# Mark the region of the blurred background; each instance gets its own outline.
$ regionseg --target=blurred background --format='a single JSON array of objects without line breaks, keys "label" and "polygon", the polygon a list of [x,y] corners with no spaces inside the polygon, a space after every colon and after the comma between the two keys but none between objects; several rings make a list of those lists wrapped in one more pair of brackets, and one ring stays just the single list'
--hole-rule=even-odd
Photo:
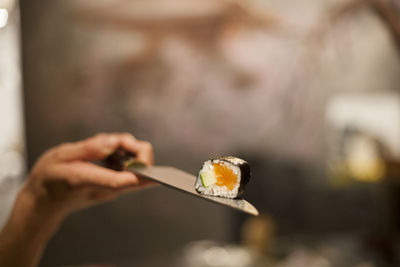
[{"label": "blurred background", "polygon": [[4,222],[18,187],[25,178],[26,172],[44,150],[62,142],[79,140],[100,132],[129,132],[153,143],[157,164],[174,166],[195,174],[207,158],[223,155],[234,155],[245,159],[251,164],[253,176],[244,197],[260,210],[261,216],[253,217],[162,187],[126,195],[115,201],[71,215],[51,241],[39,266],[78,266],[93,264],[112,266],[186,266],[191,267],[220,266],[358,266],[400,266],[400,59],[400,2],[393,0],[137,0],[20,0],[0,0],[0,113],[2,117],[0,132],[0,225]]}]

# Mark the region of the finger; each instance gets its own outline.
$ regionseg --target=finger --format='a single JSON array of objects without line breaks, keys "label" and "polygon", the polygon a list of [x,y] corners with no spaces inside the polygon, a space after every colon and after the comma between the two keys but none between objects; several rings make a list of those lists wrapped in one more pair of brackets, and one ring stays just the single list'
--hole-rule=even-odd
[{"label": "finger", "polygon": [[75,162],[63,163],[57,164],[51,169],[50,173],[50,177],[53,177],[53,179],[60,179],[65,181],[69,184],[74,187],[93,186],[98,186],[116,189],[137,185],[139,184],[139,179],[133,173],[129,172],[119,172],[101,167],[88,162],[77,161]]},{"label": "finger", "polygon": [[114,151],[120,146],[124,143],[129,142],[134,142],[135,138],[129,134],[99,134],[95,136],[84,140],[79,142],[71,143],[67,143],[59,146],[54,149],[53,155],[56,160],[61,161],[84,160],[99,160],[103,159]]},{"label": "finger", "polygon": [[154,163],[154,157],[152,144],[148,142],[129,138],[129,136],[121,136],[121,145],[126,149],[136,154],[138,160],[148,165],[153,165]]},{"label": "finger", "polygon": [[153,165],[154,163],[154,158],[153,149],[152,145],[148,142],[144,141],[138,141],[138,145],[140,148],[137,155],[138,159],[143,162],[149,165]]},{"label": "finger", "polygon": [[154,164],[154,160],[153,149],[151,143],[141,140],[137,140],[135,137],[128,133],[116,133],[115,136],[118,137],[119,143],[118,141],[118,146],[120,146],[129,151],[135,154],[138,160],[148,165],[150,165]]}]

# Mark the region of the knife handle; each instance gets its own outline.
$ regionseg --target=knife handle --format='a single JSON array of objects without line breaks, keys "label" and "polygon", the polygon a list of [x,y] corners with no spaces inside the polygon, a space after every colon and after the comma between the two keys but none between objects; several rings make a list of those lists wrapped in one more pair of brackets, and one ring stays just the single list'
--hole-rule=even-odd
[{"label": "knife handle", "polygon": [[144,163],[138,160],[136,154],[133,153],[121,147],[115,150],[115,151],[102,161],[102,166],[118,171],[126,171],[128,167],[134,167],[138,168],[140,167],[144,167],[145,165]]}]

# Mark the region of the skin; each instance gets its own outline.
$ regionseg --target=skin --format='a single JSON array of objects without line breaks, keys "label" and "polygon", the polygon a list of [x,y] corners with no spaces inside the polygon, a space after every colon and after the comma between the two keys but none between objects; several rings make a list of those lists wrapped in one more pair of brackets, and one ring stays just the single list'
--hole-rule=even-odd
[{"label": "skin", "polygon": [[63,221],[71,212],[113,199],[124,192],[139,189],[155,183],[128,172],[118,172],[95,165],[91,161],[104,159],[119,147],[123,148],[136,154],[137,159],[148,165],[153,164],[153,151],[150,143],[135,139],[132,135],[124,133],[122,134],[100,134],[79,142],[62,144],[47,151],[40,157],[33,167],[28,178],[18,194],[8,221],[0,233],[0,266],[21,267],[29,267],[37,265],[47,243]]}]

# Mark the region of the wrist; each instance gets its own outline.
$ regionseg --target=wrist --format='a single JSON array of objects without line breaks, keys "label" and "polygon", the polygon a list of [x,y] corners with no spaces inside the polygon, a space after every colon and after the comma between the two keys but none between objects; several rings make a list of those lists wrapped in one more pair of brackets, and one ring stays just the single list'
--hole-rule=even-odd
[{"label": "wrist", "polygon": [[56,230],[56,229],[65,217],[65,215],[55,207],[52,203],[48,201],[46,197],[36,193],[31,190],[25,185],[21,190],[18,195],[15,204],[12,215],[14,221],[19,222],[24,222],[25,224],[29,224],[29,228],[34,228],[40,231],[42,230],[52,231]]},{"label": "wrist", "polygon": [[53,213],[45,206],[41,205],[39,198],[33,194],[24,186],[19,193],[16,200],[10,216],[6,224],[0,233],[0,266],[36,266],[47,243],[57,229],[63,218],[60,213]]},{"label": "wrist", "polygon": [[34,243],[43,243],[47,242],[58,228],[64,217],[60,213],[52,212],[51,208],[43,204],[43,200],[34,194],[24,186],[19,192],[15,201],[14,206],[7,222],[2,232],[3,235],[20,238],[27,241],[27,243],[33,242]]}]

